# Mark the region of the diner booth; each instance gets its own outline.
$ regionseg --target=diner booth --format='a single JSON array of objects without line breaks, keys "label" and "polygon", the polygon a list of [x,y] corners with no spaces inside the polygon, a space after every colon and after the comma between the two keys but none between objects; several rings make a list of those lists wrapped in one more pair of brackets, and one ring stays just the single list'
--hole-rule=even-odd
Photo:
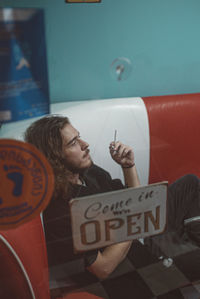
[{"label": "diner booth", "polygon": [[[177,253],[177,246],[165,245],[166,255],[173,260],[173,264],[168,267],[160,260],[151,255],[147,250],[143,240],[135,240],[135,254],[132,259],[126,258],[120,271],[116,270],[109,278],[103,281],[93,278],[84,281],[78,278],[82,270],[76,265],[66,264],[63,268],[51,269],[48,266],[47,252],[44,229],[41,214],[32,220],[13,229],[4,230],[0,231],[0,294],[0,298],[39,299],[61,298],[70,299],[93,299],[102,298],[109,299],[118,298],[117,293],[126,298],[162,298],[167,294],[171,294],[172,298],[179,298],[174,294],[186,294],[190,291],[195,296],[190,298],[198,298],[200,274],[200,251],[198,247],[190,244],[184,240]],[[191,173],[200,176],[200,124],[199,120],[200,102],[200,93],[147,97],[110,98],[90,101],[54,103],[50,107],[50,113],[68,116],[72,124],[80,131],[81,137],[90,144],[90,152],[94,162],[111,173],[113,178],[123,178],[120,168],[110,157],[108,147],[113,138],[115,130],[117,130],[117,139],[133,147],[138,174],[142,185],[146,185],[166,181],[170,184],[183,175]],[[38,118],[33,118],[14,123],[3,125],[1,131],[1,138],[9,138],[23,140],[23,134],[28,125]],[[196,258],[196,269],[191,269],[190,261]]]}]

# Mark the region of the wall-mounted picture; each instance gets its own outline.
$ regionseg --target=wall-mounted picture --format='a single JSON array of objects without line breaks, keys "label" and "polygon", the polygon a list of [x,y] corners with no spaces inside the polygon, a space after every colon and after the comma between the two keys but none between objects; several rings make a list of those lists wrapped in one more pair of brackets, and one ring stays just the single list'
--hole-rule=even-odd
[{"label": "wall-mounted picture", "polygon": [[0,121],[5,123],[22,120],[43,115],[49,113],[49,94],[48,73],[46,55],[44,12],[43,9],[29,8],[0,8],[0,64]]}]

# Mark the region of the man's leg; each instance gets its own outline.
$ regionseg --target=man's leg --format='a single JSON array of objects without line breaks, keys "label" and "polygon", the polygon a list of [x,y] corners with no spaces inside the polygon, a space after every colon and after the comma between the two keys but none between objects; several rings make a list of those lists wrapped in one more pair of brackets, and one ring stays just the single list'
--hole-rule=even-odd
[{"label": "man's leg", "polygon": [[198,177],[194,175],[185,175],[169,186],[168,191],[168,220],[167,231],[172,231],[177,232],[180,237],[181,237],[183,233],[187,233],[190,238],[200,247],[200,181]]},{"label": "man's leg", "polygon": [[197,219],[196,217],[200,216],[200,182],[199,178],[194,175],[185,175],[176,181],[168,187],[167,215],[167,226],[165,232],[159,235],[148,238],[145,239],[145,243],[149,246],[153,254],[158,257],[162,255],[169,256],[175,256],[183,252],[193,250],[193,246],[191,242],[189,242],[188,237],[193,241],[200,247],[200,220],[191,222],[184,224],[185,219]]}]

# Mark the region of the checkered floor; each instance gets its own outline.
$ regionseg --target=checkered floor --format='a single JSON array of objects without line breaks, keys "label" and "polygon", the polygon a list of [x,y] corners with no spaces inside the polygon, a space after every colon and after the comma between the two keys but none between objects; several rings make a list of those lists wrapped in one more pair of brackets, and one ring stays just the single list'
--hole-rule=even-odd
[{"label": "checkered floor", "polygon": [[183,250],[181,254],[176,254],[173,258],[173,262],[171,266],[167,267],[163,264],[163,260],[159,260],[150,253],[146,246],[142,244],[138,241],[134,241],[134,244],[127,258],[118,267],[109,278],[103,281],[97,280],[91,273],[83,274],[83,261],[79,260],[74,261],[64,266],[62,270],[59,268],[50,269],[54,277],[50,276],[50,285],[52,297],[76,290],[84,290],[107,299],[182,299],[200,299],[200,249],[194,246],[187,250]]}]

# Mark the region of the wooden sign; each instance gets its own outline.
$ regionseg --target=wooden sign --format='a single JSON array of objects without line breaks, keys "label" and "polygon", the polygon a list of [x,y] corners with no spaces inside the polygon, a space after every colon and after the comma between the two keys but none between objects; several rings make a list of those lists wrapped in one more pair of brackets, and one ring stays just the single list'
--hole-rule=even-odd
[{"label": "wooden sign", "polygon": [[129,188],[118,191],[104,193],[70,200],[70,210],[71,214],[72,230],[74,249],[75,252],[85,251],[110,245],[116,243],[128,240],[136,239],[158,234],[164,231],[166,223],[166,216],[167,190],[168,182],[163,182],[135,188]]}]

